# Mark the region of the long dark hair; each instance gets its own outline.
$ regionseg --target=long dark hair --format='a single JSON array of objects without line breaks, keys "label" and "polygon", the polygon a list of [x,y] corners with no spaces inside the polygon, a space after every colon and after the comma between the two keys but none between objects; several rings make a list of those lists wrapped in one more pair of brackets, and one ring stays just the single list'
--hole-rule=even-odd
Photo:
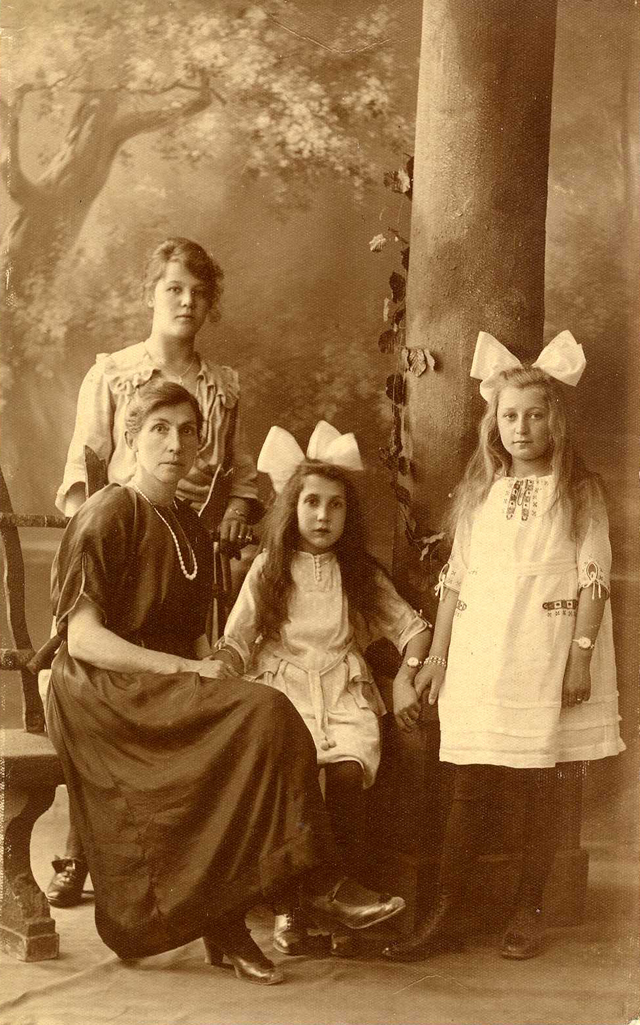
[{"label": "long dark hair", "polygon": [[509,475],[511,468],[511,458],[502,444],[499,433],[497,414],[500,393],[508,386],[518,388],[537,387],[542,391],[549,414],[549,431],[551,439],[550,460],[555,492],[553,505],[558,505],[566,517],[573,538],[577,535],[581,521],[592,513],[594,504],[604,496],[600,477],[587,469],[582,459],[575,451],[571,440],[564,386],[538,367],[521,366],[505,370],[499,375],[497,383],[480,424],[478,445],[467,466],[465,474],[454,495],[454,502],[448,525],[451,535],[461,518],[469,518],[485,500],[496,478]]},{"label": "long dark hair", "polygon": [[277,636],[281,627],[288,619],[288,607],[293,584],[291,569],[293,556],[299,546],[297,511],[298,499],[307,477],[314,475],[342,483],[345,491],[346,515],[344,530],[334,549],[340,566],[343,588],[349,602],[350,612],[357,611],[369,617],[378,609],[379,598],[376,574],[383,569],[367,551],[364,520],[356,490],[347,472],[338,467],[307,458],[301,463],[274,502],[266,517],[262,546],[267,556],[260,575],[257,599],[259,632],[265,637]]}]

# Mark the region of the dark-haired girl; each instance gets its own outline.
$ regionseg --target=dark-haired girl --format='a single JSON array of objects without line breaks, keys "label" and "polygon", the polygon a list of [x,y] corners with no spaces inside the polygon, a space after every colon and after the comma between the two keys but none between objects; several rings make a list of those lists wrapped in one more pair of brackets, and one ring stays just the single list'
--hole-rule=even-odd
[{"label": "dark-haired girl", "polygon": [[[394,684],[394,703],[405,706],[416,700],[412,682],[430,641],[429,624],[398,595],[388,577],[366,550],[364,526],[358,500],[347,469],[360,464],[354,435],[340,435],[330,425],[320,422],[307,449],[315,458],[305,458],[288,432],[272,427],[257,465],[271,474],[276,490],[284,484],[268,516],[263,547],[249,571],[220,643],[239,672],[287,695],[299,711],[314,739],[319,765],[325,769],[325,799],[336,839],[352,874],[362,876],[363,789],[373,784],[381,755],[378,718],[385,710],[363,653],[368,644],[379,637],[389,638],[405,657]],[[305,933],[289,909],[276,917],[274,945],[284,953],[298,950]],[[333,939],[334,952],[346,954],[352,945],[336,933]]]}]

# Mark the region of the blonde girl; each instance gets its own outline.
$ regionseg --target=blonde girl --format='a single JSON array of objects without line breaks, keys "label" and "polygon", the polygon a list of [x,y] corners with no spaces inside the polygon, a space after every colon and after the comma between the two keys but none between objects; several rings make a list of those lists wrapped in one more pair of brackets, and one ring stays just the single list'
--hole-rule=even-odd
[{"label": "blonde girl", "polygon": [[501,955],[519,960],[537,955],[542,943],[541,913],[543,893],[558,843],[559,783],[562,762],[593,760],[616,754],[624,748],[619,735],[616,678],[609,599],[610,549],[606,508],[598,478],[587,470],[571,445],[564,386],[577,383],[585,364],[582,349],[566,331],[546,347],[534,366],[524,367],[491,336],[480,333],[471,376],[479,377],[487,408],[480,426],[479,443],[456,494],[454,506],[455,537],[450,560],[441,577],[441,597],[431,652],[416,679],[416,693],[438,703],[441,726],[440,760],[456,764],[454,798],[447,825],[435,908],[412,936],[386,947],[385,955],[394,961],[422,958],[458,938],[465,885],[478,858],[489,805],[500,794],[527,793],[527,832],[513,917],[502,939]]}]

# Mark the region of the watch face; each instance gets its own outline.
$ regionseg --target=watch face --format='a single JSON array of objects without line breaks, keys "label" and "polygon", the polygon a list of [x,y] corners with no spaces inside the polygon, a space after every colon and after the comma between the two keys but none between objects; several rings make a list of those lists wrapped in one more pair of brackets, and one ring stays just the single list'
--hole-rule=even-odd
[{"label": "watch face", "polygon": [[412,668],[416,668],[421,665],[421,661],[417,658],[412,656],[407,659],[407,665]]},{"label": "watch face", "polygon": [[579,647],[585,650],[591,648],[592,644],[591,640],[587,637],[581,637],[577,639],[577,643]]}]

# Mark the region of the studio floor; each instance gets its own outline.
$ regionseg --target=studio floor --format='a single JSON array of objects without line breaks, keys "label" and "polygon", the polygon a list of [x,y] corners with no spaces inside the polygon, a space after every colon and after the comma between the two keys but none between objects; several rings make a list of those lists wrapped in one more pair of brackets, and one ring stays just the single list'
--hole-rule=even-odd
[{"label": "studio floor", "polygon": [[[497,935],[477,935],[463,952],[443,954],[423,962],[401,965],[385,963],[377,954],[377,941],[369,936],[361,957],[345,962],[329,956],[286,958],[286,983],[266,989],[237,981],[231,971],[206,967],[200,942],[126,967],[102,943],[95,932],[92,895],[88,890],[80,908],[54,911],[62,950],[59,959],[27,965],[0,955],[0,1025],[244,1025],[624,1025],[640,1017],[640,954],[638,912],[638,848],[636,840],[606,828],[606,819],[584,826],[584,842],[590,853],[589,889],[585,919],[579,927],[549,930],[546,949],[540,957],[526,962],[507,962],[497,954]],[[50,858],[63,849],[66,815],[66,791],[59,789],[53,808],[35,825],[32,865],[40,886],[45,887],[51,874]],[[268,953],[271,917],[260,910],[250,923],[258,941]]]}]

